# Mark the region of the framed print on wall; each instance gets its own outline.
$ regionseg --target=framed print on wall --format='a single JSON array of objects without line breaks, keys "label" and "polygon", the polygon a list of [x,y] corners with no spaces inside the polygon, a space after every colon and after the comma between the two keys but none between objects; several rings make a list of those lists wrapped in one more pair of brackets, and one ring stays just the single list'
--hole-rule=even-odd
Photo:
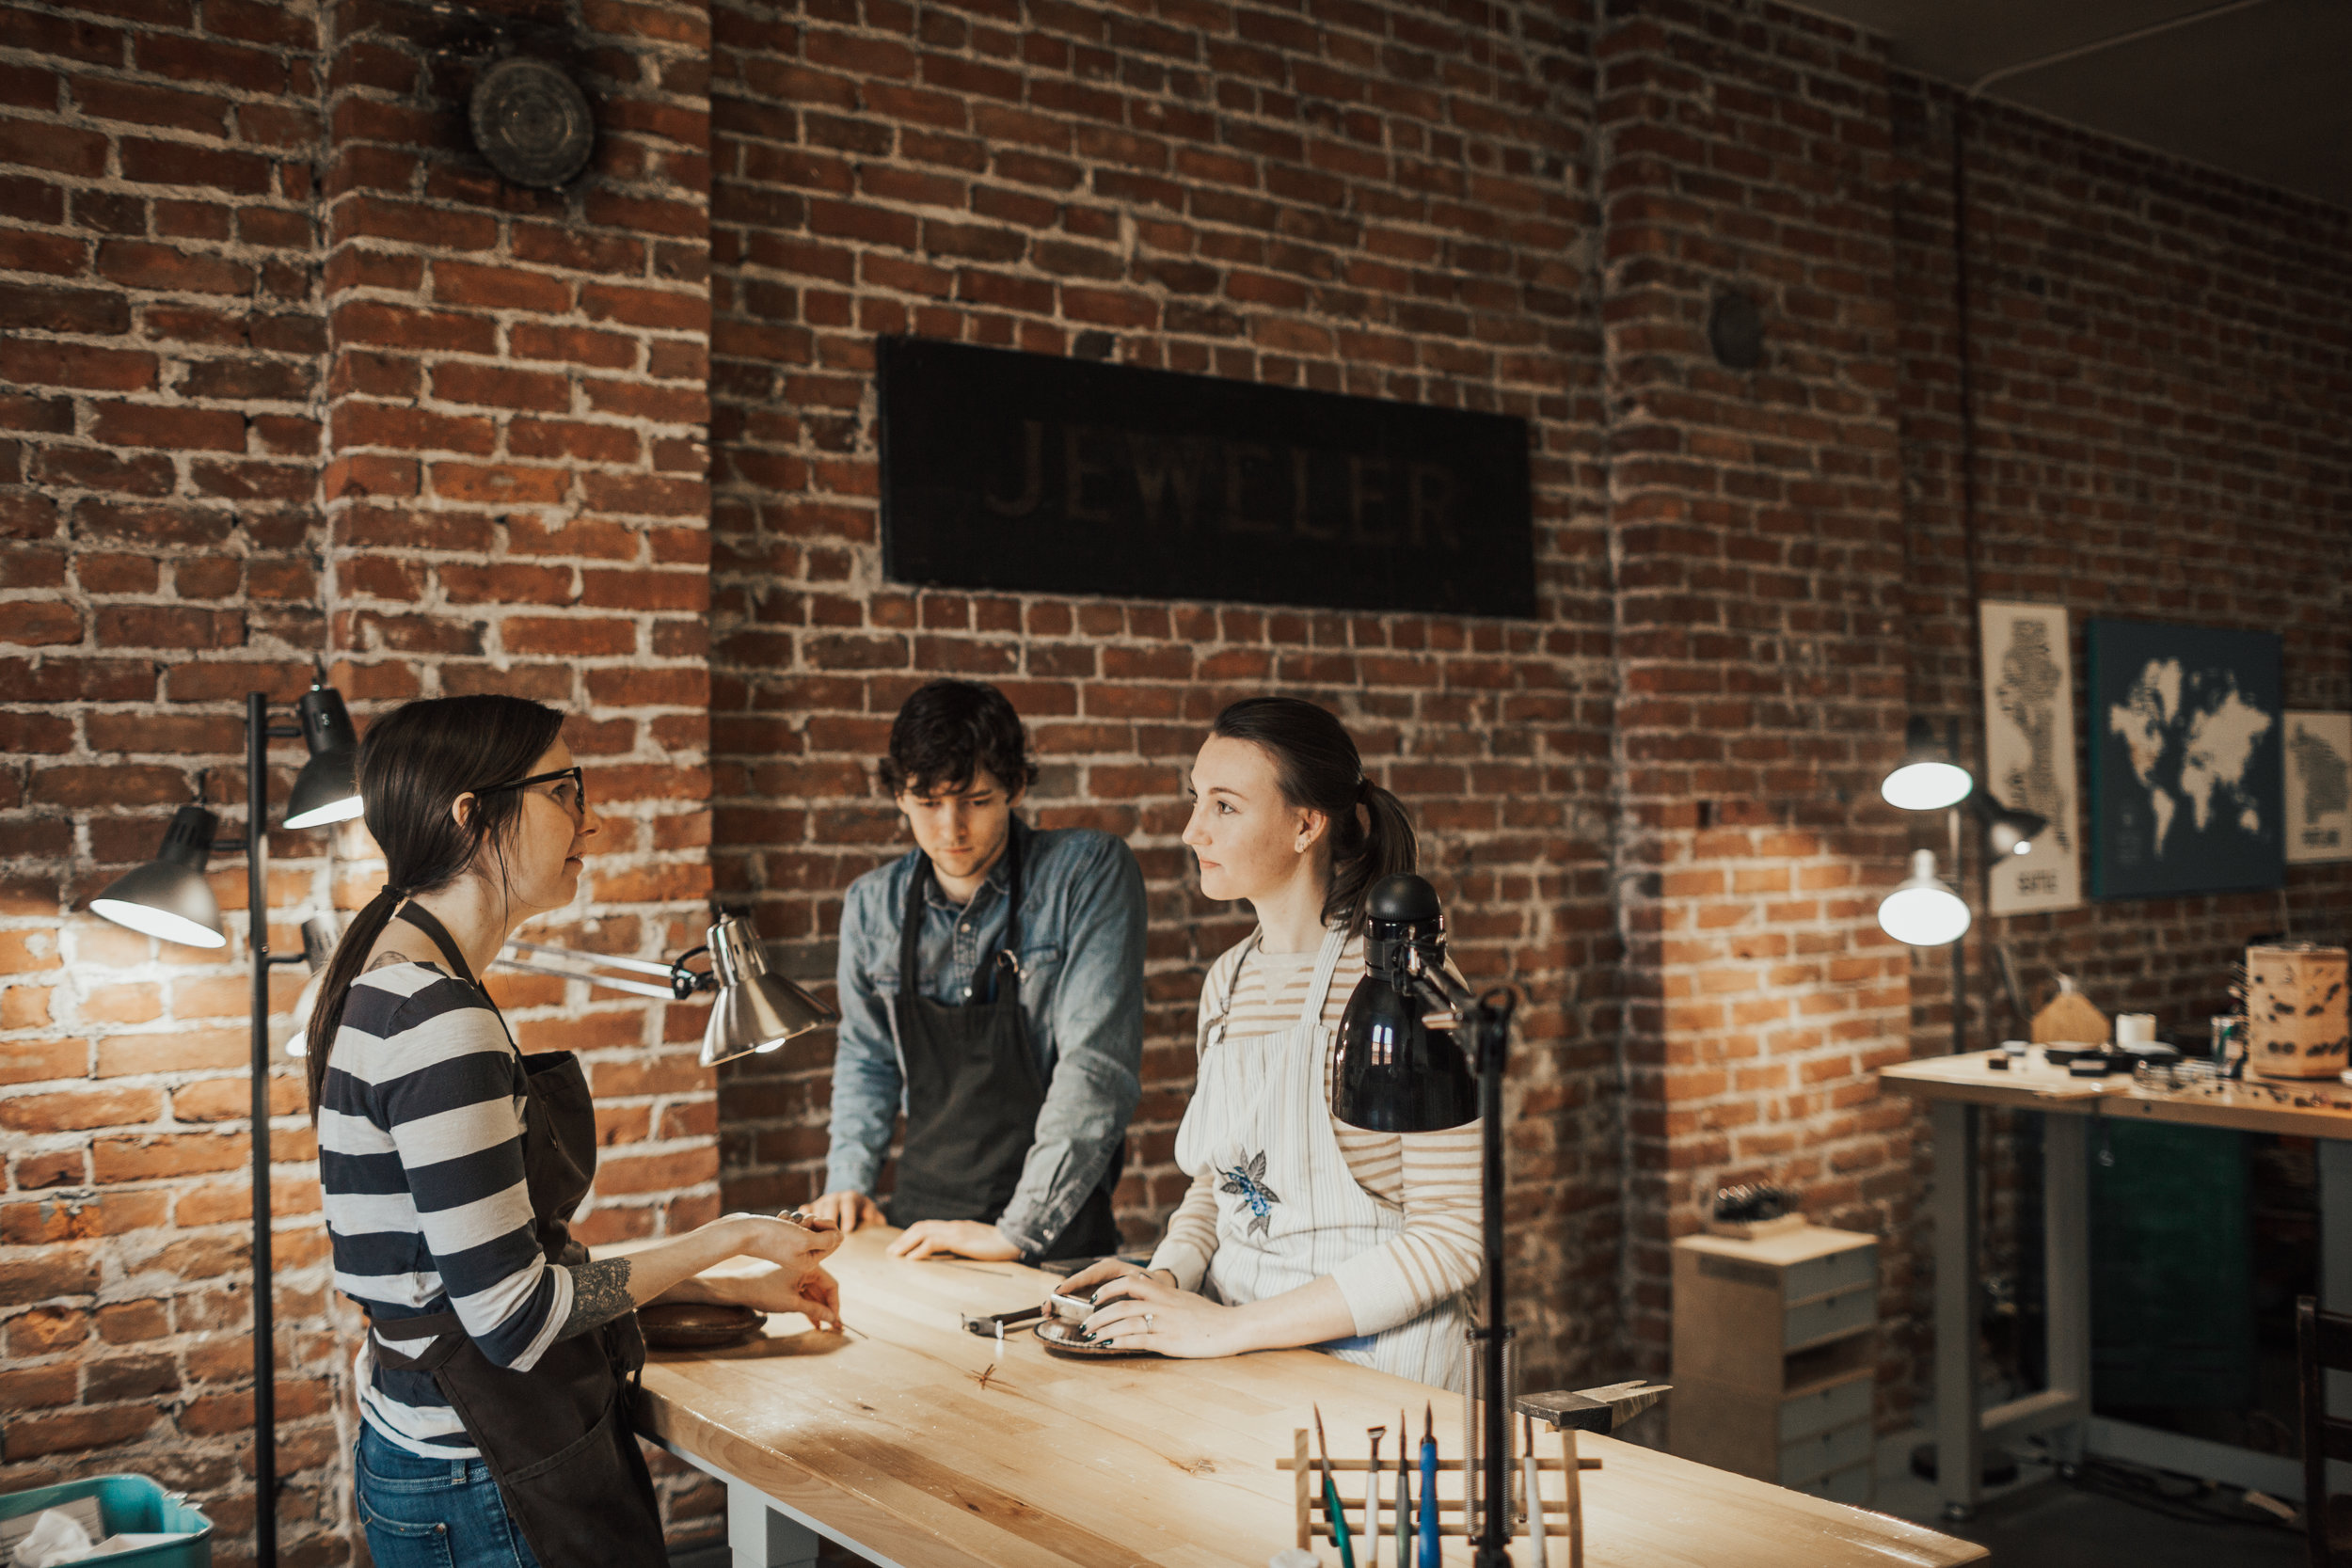
[{"label": "framed print on wall", "polygon": [[2082,903],[2080,807],[2068,612],[2061,606],[1990,601],[1979,604],[1988,786],[2002,804],[2043,816],[2051,827],[2034,839],[2027,854],[2000,856],[1989,868],[1989,912],[2003,915],[2074,909]]},{"label": "framed print on wall", "polygon": [[2093,822],[2093,895],[2102,899],[2278,888],[2284,878],[2283,711],[2279,635],[2189,626],[2097,620],[2089,626]]},{"label": "framed print on wall", "polygon": [[2286,713],[2285,755],[2285,860],[2292,863],[2352,860],[2352,713],[2293,711]]}]

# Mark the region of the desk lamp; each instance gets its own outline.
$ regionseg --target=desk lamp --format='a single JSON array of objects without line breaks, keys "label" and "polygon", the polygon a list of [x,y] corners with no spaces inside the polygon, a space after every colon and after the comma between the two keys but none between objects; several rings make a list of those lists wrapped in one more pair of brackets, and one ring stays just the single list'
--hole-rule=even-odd
[{"label": "desk lamp", "polygon": [[1446,970],[1442,908],[1429,881],[1403,872],[1375,885],[1368,902],[1367,969],[1343,1011],[1332,1091],[1332,1114],[1343,1124],[1388,1132],[1425,1132],[1458,1127],[1482,1118],[1482,1212],[1486,1301],[1482,1323],[1469,1331],[1476,1354],[1470,1390],[1482,1420],[1475,1454],[1465,1453],[1465,1478],[1470,1486],[1465,1533],[1474,1533],[1477,1568],[1507,1568],[1510,1533],[1509,1425],[1513,1409],[1506,1354],[1513,1331],[1504,1318],[1502,1216],[1502,1085],[1514,993],[1502,986],[1477,996]]},{"label": "desk lamp", "polygon": [[[1973,775],[1952,758],[1957,724],[1948,742],[1938,742],[1929,719],[1915,716],[1908,721],[1905,757],[1882,782],[1882,798],[1903,810],[1947,812],[1951,861],[1956,873],[1962,862],[1962,812],[1963,807],[1982,829],[1987,853],[1995,856],[2028,853],[2036,837],[2049,827],[2046,819],[2031,812],[2008,806],[1977,786]],[[1910,875],[1880,903],[1877,921],[1889,937],[1912,946],[1950,945],[1952,953],[1952,1053],[1958,1054],[1966,1050],[1966,972],[1963,940],[1973,922],[1967,904],[1959,892],[1937,876],[1935,854],[1923,848],[1913,853]]]},{"label": "desk lamp", "polygon": [[[698,1061],[706,1068],[750,1053],[772,1052],[799,1035],[838,1021],[838,1015],[790,980],[770,970],[764,947],[746,915],[723,911],[707,931],[706,942],[665,964],[635,958],[588,954],[559,946],[515,941],[497,962],[499,967],[581,979],[604,988],[663,1000],[685,1000],[700,992],[715,993]],[[687,960],[707,951],[712,958],[710,971],[689,970]],[[599,969],[662,977],[661,985],[601,973]]]}]

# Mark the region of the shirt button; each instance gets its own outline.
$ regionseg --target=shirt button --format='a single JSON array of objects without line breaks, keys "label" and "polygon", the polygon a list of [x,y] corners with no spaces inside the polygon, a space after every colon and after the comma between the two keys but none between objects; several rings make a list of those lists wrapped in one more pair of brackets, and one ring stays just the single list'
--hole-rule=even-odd
[{"label": "shirt button", "polygon": [[960,927],[960,930],[965,933],[969,933],[973,927],[968,923],[964,923]]},{"label": "shirt button", "polygon": [[967,986],[963,990],[962,994],[964,998],[969,999],[973,994],[973,987]]}]

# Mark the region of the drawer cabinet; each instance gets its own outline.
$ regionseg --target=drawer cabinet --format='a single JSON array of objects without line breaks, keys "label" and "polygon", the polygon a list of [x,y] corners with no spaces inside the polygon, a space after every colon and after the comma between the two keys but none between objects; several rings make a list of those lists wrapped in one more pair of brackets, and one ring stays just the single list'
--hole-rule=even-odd
[{"label": "drawer cabinet", "polygon": [[1867,1371],[1851,1375],[1843,1382],[1812,1391],[1788,1395],[1779,1404],[1779,1435],[1784,1443],[1856,1421],[1867,1420],[1871,1413],[1874,1378]]},{"label": "drawer cabinet", "polygon": [[1754,1241],[1705,1236],[1678,1241],[1674,1253],[1672,1449],[1684,1457],[1837,1500],[1866,1505],[1873,1498],[1873,1408],[1878,1269],[1878,1243],[1868,1235],[1809,1227]]}]

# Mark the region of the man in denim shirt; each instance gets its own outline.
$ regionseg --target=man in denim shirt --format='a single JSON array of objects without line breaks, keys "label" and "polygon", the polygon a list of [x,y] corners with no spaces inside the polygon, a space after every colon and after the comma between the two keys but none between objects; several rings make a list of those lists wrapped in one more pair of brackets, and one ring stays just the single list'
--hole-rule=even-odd
[{"label": "man in denim shirt", "polygon": [[1010,814],[1035,775],[1019,718],[1001,692],[984,684],[937,679],[917,689],[900,709],[877,775],[909,822],[917,848],[854,881],[845,898],[838,963],[840,1006],[825,1193],[811,1209],[846,1230],[886,1218],[871,1196],[900,1110],[908,1123],[887,1221],[907,1227],[893,1253],[1000,1259],[1104,1256],[1120,1245],[1110,1202],[1123,1162],[1124,1132],[1138,1096],[1146,910],[1139,868],[1122,842],[1094,830],[1033,831]]}]

